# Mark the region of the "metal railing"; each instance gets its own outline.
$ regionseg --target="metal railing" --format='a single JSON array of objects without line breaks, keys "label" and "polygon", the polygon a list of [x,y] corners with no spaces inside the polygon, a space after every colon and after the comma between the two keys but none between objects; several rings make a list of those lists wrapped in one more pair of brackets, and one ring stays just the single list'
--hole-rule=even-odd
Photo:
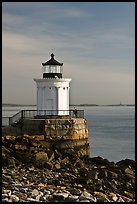
[{"label": "metal railing", "polygon": [[21,120],[19,119],[23,119],[23,111],[24,110],[20,111],[11,117],[9,117],[9,125],[11,125],[18,122],[19,121]]},{"label": "metal railing", "polygon": [[65,117],[74,118],[84,118],[84,110],[21,110],[21,111],[17,113],[11,117],[9,117],[9,125],[10,125],[14,124],[23,119],[32,119],[36,118],[34,119],[41,118],[61,118]]}]

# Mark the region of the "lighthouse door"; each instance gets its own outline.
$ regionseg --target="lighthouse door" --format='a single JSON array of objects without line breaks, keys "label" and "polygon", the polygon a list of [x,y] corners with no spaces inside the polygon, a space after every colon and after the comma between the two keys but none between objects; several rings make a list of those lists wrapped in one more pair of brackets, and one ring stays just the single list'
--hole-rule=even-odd
[{"label": "lighthouse door", "polygon": [[47,110],[47,115],[54,115],[53,110],[54,109],[53,106],[53,99],[47,99],[46,103],[47,102],[46,108]]}]

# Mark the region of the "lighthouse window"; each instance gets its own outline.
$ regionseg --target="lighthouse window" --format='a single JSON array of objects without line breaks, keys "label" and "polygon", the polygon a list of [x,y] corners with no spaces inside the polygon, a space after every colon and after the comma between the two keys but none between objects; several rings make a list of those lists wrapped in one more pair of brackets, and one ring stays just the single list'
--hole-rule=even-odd
[{"label": "lighthouse window", "polygon": [[55,73],[56,73],[56,67],[53,67],[52,72]]},{"label": "lighthouse window", "polygon": [[59,66],[57,66],[57,73],[59,73]]},{"label": "lighthouse window", "polygon": [[65,87],[63,87],[63,90],[65,90]]},{"label": "lighthouse window", "polygon": [[44,72],[47,73],[49,73],[50,68],[48,67],[50,66],[45,66],[44,68]]},{"label": "lighthouse window", "polygon": [[48,88],[51,89],[51,87]]},{"label": "lighthouse window", "polygon": [[57,66],[57,73],[61,73],[60,66]]}]

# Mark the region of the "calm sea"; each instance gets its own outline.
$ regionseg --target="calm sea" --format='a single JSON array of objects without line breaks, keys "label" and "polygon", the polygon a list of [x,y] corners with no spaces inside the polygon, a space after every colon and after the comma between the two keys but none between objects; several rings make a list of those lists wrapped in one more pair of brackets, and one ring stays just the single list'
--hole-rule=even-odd
[{"label": "calm sea", "polygon": [[[114,162],[119,161],[126,158],[135,160],[135,107],[133,106],[90,106],[78,107],[74,106],[78,109],[80,109],[84,110],[85,114],[85,118],[87,119],[89,135],[90,151],[90,156],[92,157],[96,156],[100,156]],[[2,106],[2,116],[5,117],[13,116],[16,113],[21,110],[35,110],[37,106]],[[2,123],[6,121],[7,118],[3,118]]]}]

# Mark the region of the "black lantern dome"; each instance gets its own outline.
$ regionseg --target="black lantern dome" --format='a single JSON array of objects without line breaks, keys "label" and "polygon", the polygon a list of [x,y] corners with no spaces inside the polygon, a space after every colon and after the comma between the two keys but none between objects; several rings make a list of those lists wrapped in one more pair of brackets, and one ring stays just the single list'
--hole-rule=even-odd
[{"label": "black lantern dome", "polygon": [[54,54],[52,52],[51,57],[51,59],[44,63],[42,63],[43,69],[43,78],[62,78],[62,69],[63,63],[61,63],[55,60],[54,58]]}]

